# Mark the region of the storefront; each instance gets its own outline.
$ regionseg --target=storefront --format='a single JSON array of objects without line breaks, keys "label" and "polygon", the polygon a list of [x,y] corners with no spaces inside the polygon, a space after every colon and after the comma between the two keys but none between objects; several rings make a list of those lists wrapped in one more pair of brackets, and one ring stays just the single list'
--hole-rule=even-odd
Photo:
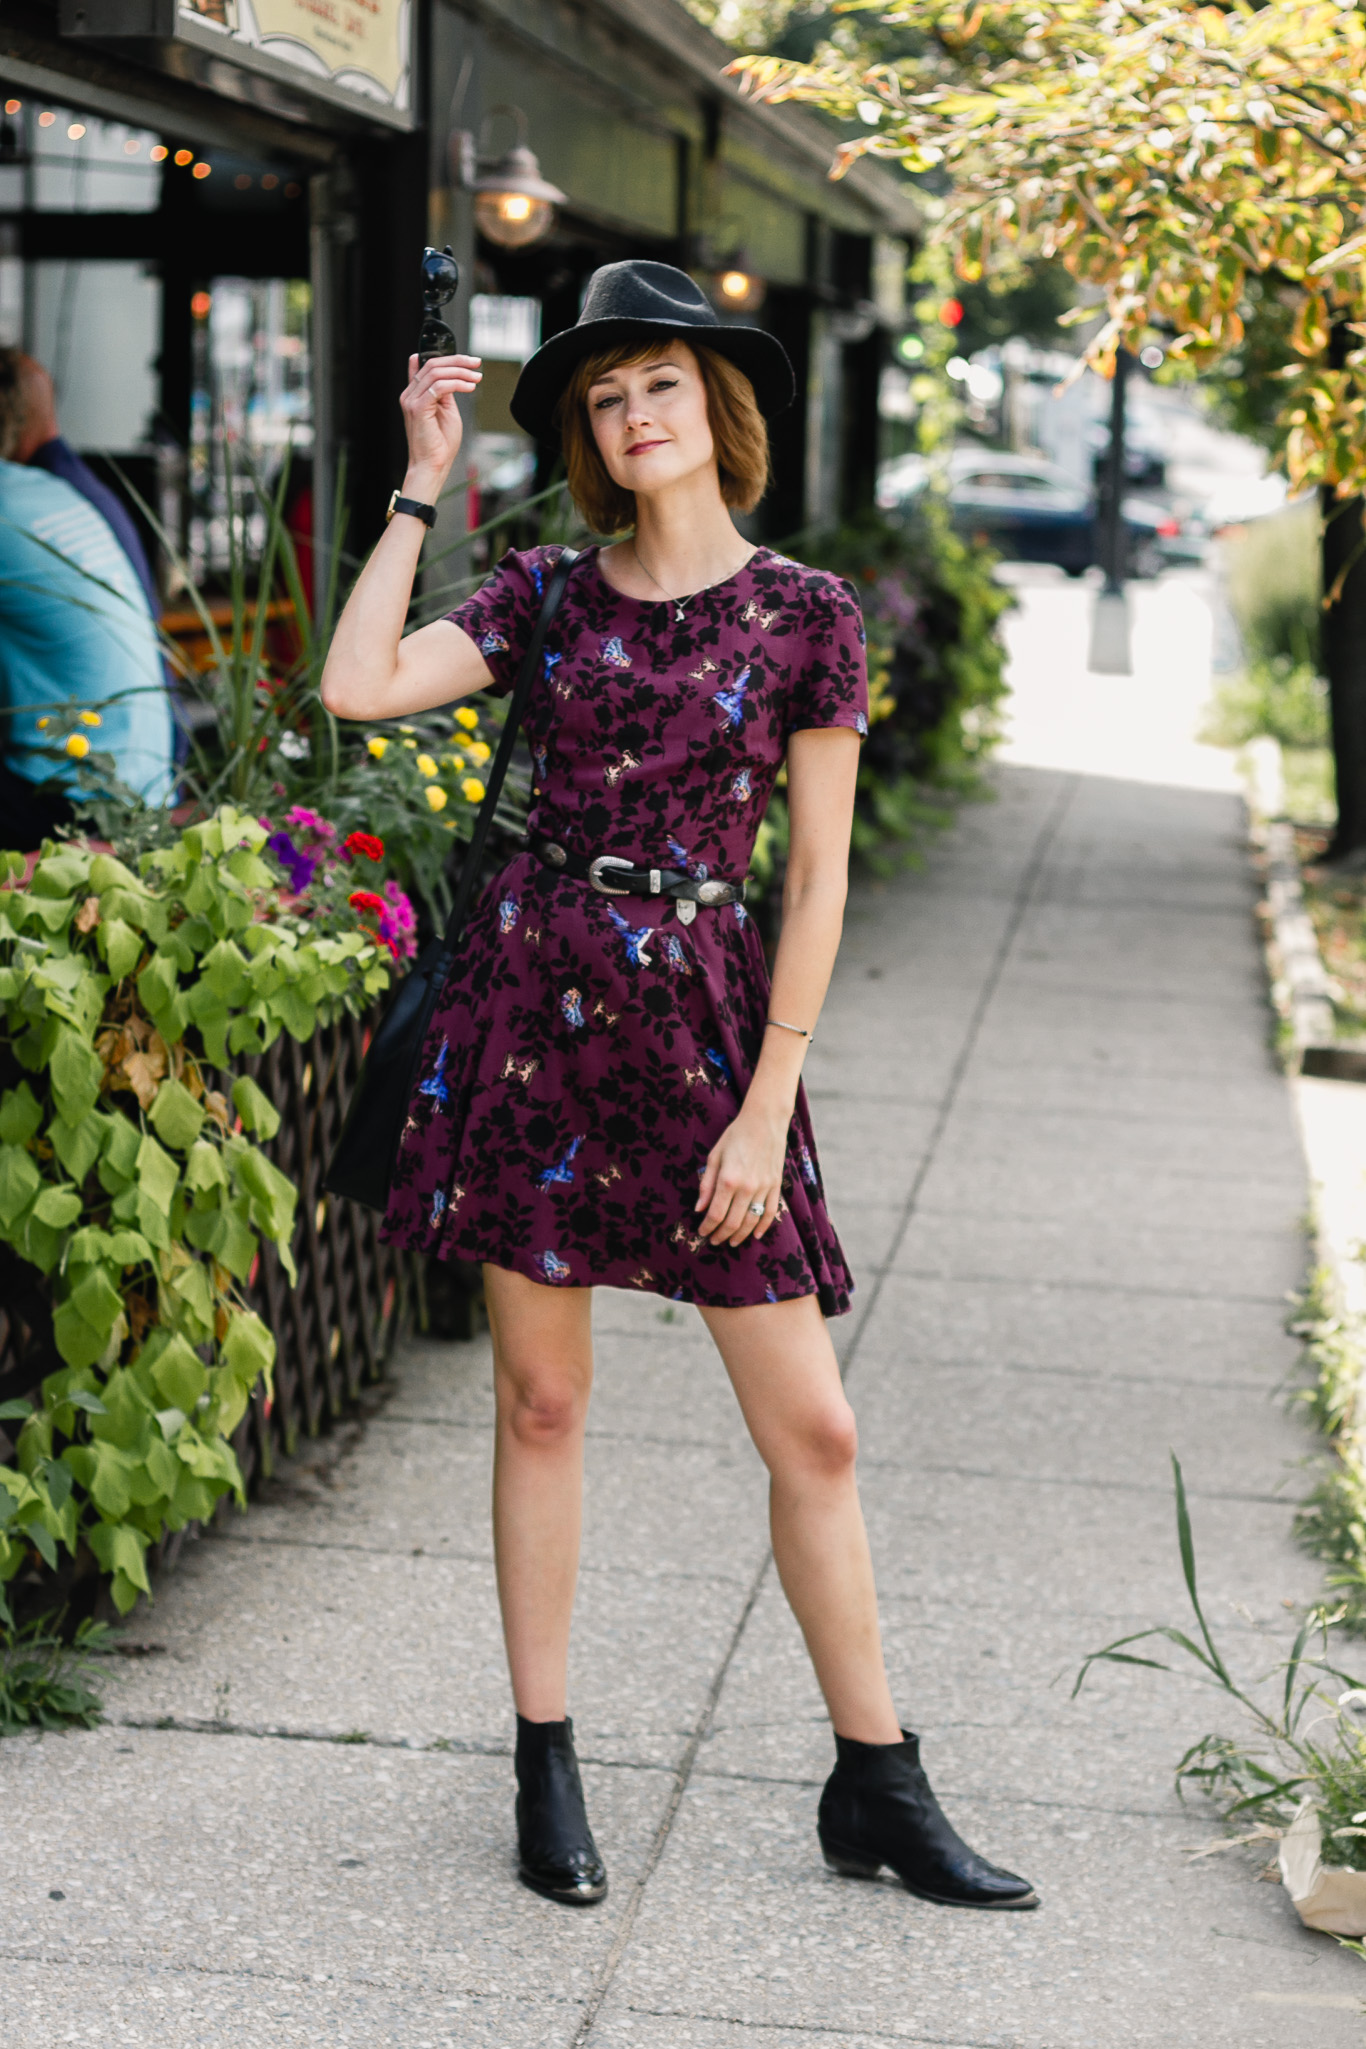
[{"label": "storefront", "polygon": [[[424,240],[453,244],[465,274],[453,325],[489,362],[469,445],[469,484],[444,509],[448,537],[493,497],[525,492],[554,459],[520,437],[506,407],[518,366],[540,338],[575,320],[586,280],[596,265],[627,254],[660,256],[704,278],[723,312],[764,322],[785,342],[797,368],[802,398],[775,441],[775,485],[760,521],[771,538],[871,503],[878,448],[878,386],[917,216],[905,184],[883,167],[864,163],[837,186],[826,178],[833,138],[813,116],[748,104],[721,74],[729,52],[674,0],[461,0],[59,0],[18,0],[0,27],[0,340],[20,343],[52,368],[67,438],[129,479],[201,573],[224,559],[228,504],[250,495],[249,471],[270,482],[288,450],[295,491],[308,493],[321,575],[340,486],[349,505],[348,554],[372,540],[404,455],[396,399],[420,317],[418,261]],[[518,199],[509,220],[487,189],[518,147],[533,151],[551,201]]]}]

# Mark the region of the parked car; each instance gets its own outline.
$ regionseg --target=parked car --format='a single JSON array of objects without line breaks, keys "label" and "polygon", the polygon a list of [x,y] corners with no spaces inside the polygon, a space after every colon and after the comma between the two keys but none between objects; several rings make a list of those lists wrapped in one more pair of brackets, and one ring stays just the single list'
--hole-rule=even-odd
[{"label": "parked car", "polygon": [[[1096,502],[1094,494],[1047,460],[990,450],[959,448],[950,455],[941,470],[921,455],[904,456],[883,467],[878,482],[878,504],[892,515],[910,508],[936,474],[941,474],[955,525],[966,534],[982,537],[1009,559],[1057,564],[1071,576],[1080,576],[1096,559]],[[1168,559],[1190,559],[1180,548],[1181,521],[1166,507],[1127,495],[1122,506],[1128,537],[1128,573],[1136,578],[1156,575]]]}]

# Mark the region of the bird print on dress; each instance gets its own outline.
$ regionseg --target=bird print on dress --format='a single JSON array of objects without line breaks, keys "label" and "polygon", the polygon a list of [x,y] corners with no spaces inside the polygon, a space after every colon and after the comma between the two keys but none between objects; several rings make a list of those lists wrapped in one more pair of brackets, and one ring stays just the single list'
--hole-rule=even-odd
[{"label": "bird print on dress", "polygon": [[530,562],[530,569],[531,577],[536,594],[538,598],[544,596],[544,575],[541,562],[533,557]]},{"label": "bird print on dress", "polygon": [[443,1038],[432,1075],[418,1084],[418,1093],[427,1096],[440,1107],[448,1107],[450,1099],[450,1090],[445,1078],[445,1070],[450,1051],[449,1042]]},{"label": "bird print on dress", "polygon": [[585,1021],[581,1007],[581,992],[576,988],[570,988],[562,993],[560,1000],[561,1012],[572,1030],[585,1029]]},{"label": "bird print on dress", "polygon": [[718,664],[708,658],[703,658],[699,667],[688,672],[690,679],[703,681],[707,675],[719,673]]},{"label": "bird print on dress", "polygon": [[446,1191],[440,1187],[433,1191],[429,1221],[431,1229],[436,1229],[439,1225],[447,1206],[447,1198]]},{"label": "bird print on dress", "polygon": [[614,635],[601,641],[600,646],[601,658],[611,666],[621,669],[631,668],[632,658],[625,650],[622,639],[619,635]]},{"label": "bird print on dress", "polygon": [[705,1067],[700,1064],[695,1068],[684,1065],[683,1078],[689,1089],[707,1082],[708,1078]]},{"label": "bird print on dress", "polygon": [[604,1188],[610,1187],[622,1180],[622,1171],[614,1161],[606,1170],[593,1172],[591,1179]]},{"label": "bird print on dress", "polygon": [[503,635],[491,629],[484,635],[479,644],[480,652],[486,657],[495,654],[509,651],[509,642]]},{"label": "bird print on dress", "polygon": [[536,1178],[536,1185],[544,1190],[557,1185],[572,1185],[575,1180],[572,1163],[584,1140],[584,1134],[576,1135],[567,1150],[558,1161],[544,1168]]},{"label": "bird print on dress", "polygon": [[554,1250],[546,1249],[536,1255],[536,1263],[540,1268],[546,1280],[553,1284],[562,1284],[571,1278],[572,1269]]},{"label": "bird print on dress", "polygon": [[737,901],[732,907],[734,911],[737,924],[742,927],[746,924],[749,914],[743,903]]},{"label": "bird print on dress", "polygon": [[859,734],[866,737],[868,730],[868,722],[866,717],[861,710],[856,715],[856,729]]},{"label": "bird print on dress", "polygon": [[542,931],[540,927],[532,927],[528,926],[523,929],[523,938],[525,943],[532,945],[539,946],[542,938]]},{"label": "bird print on dress", "polygon": [[647,944],[653,936],[653,928],[647,925],[634,929],[613,904],[607,904],[608,916],[624,940],[627,958],[631,965],[639,967],[650,967],[654,959],[645,950]]},{"label": "bird print on dress", "polygon": [[548,775],[548,756],[545,746],[532,749],[532,757],[538,784],[544,784]]},{"label": "bird print on dress", "polygon": [[545,680],[550,681],[553,677],[554,671],[564,658],[562,653],[548,649],[543,651],[543,671]]},{"label": "bird print on dress", "polygon": [[522,1060],[515,1053],[509,1053],[505,1058],[500,1078],[504,1080],[517,1078],[526,1086],[541,1065],[539,1058],[533,1056]]},{"label": "bird print on dress", "polygon": [[740,673],[731,687],[713,693],[713,700],[720,708],[725,718],[727,732],[743,728],[746,714],[745,698],[752,667],[747,665]]},{"label": "bird print on dress", "polygon": [[776,609],[763,612],[757,600],[750,598],[741,614],[742,623],[748,624],[758,619],[761,631],[767,632],[779,615]]},{"label": "bird print on dress", "polygon": [[809,1186],[814,1189],[818,1187],[818,1175],[809,1149],[805,1143],[799,1146],[798,1153],[802,1177]]},{"label": "bird print on dress", "polygon": [[594,1005],[593,1014],[594,1020],[601,1023],[609,1030],[614,1028],[620,1020],[621,1012],[609,1010],[603,1000],[599,999]]},{"label": "bird print on dress", "polygon": [[747,766],[736,775],[732,784],[732,798],[736,801],[742,803],[747,802],[752,794],[751,777],[753,772]]},{"label": "bird print on dress", "polygon": [[707,1048],[704,1056],[721,1078],[730,1088],[735,1089],[735,1078],[727,1056],[722,1050]]},{"label": "bird print on dress", "polygon": [[498,906],[498,919],[501,933],[505,936],[513,931],[520,915],[520,907],[516,898],[510,892],[503,897]]},{"label": "bird print on dress", "polygon": [[683,943],[677,934],[671,932],[664,935],[665,957],[671,969],[685,975],[692,975],[692,966]]}]

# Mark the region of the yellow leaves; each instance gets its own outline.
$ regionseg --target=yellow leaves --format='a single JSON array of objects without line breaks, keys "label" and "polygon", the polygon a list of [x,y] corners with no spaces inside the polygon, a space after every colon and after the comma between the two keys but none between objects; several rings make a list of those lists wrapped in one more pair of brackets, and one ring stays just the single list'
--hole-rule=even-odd
[{"label": "yellow leaves", "polygon": [[1329,329],[1325,301],[1316,294],[1305,297],[1299,309],[1290,334],[1291,346],[1300,354],[1307,357],[1321,354],[1328,345]]}]

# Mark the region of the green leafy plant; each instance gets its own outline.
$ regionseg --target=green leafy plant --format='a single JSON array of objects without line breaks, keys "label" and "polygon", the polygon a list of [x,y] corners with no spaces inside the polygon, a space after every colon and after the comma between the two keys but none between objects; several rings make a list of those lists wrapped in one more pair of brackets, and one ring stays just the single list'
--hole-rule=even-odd
[{"label": "green leafy plant", "polygon": [[279,1114],[248,1073],[225,1072],[287,1031],[301,1041],[347,1008],[365,1008],[388,983],[389,956],[366,931],[317,932],[282,908],[281,875],[263,855],[266,828],[227,805],[130,868],[107,851],[47,844],[30,875],[23,855],[0,856],[11,879],[0,899],[0,1246],[45,1277],[60,1368],[43,1379],[40,1401],[0,1411],[18,1429],[16,1463],[0,1467],[0,1584],[8,1583],[34,1552],[55,1569],[59,1548],[93,1553],[122,1612],[147,1590],[146,1549],[165,1531],[208,1516],[222,1492],[243,1490],[230,1440],[258,1378],[273,1368],[275,1339],[243,1298],[262,1236],[274,1243],[288,1272],[297,1191],[260,1148],[278,1129]]},{"label": "green leafy plant", "polygon": [[1134,1647],[1160,1638],[1171,1644],[1200,1681],[1221,1693],[1240,1710],[1244,1731],[1237,1735],[1207,1734],[1189,1748],[1175,1767],[1179,1790],[1199,1789],[1217,1805],[1227,1822],[1256,1825],[1244,1841],[1282,1833],[1305,1797],[1312,1797],[1322,1812],[1325,1862],[1366,1870],[1366,1728],[1356,1719],[1366,1705],[1366,1689],[1327,1658],[1334,1618],[1317,1609],[1302,1621],[1288,1656],[1264,1676],[1245,1685],[1235,1678],[1209,1626],[1198,1594],[1194,1542],[1180,1462],[1172,1455],[1177,1527],[1183,1574],[1195,1619],[1196,1633],[1161,1624],[1117,1640],[1085,1658],[1073,1688],[1075,1699],[1095,1664],[1108,1663],[1166,1671],[1174,1668],[1159,1658],[1139,1654]]},{"label": "green leafy plant", "polygon": [[0,1737],[16,1735],[30,1729],[55,1730],[72,1727],[93,1728],[102,1718],[102,1696],[89,1682],[96,1668],[93,1660],[109,1647],[108,1625],[86,1619],[77,1626],[72,1641],[63,1636],[61,1615],[35,1620],[18,1628],[0,1630]]}]

